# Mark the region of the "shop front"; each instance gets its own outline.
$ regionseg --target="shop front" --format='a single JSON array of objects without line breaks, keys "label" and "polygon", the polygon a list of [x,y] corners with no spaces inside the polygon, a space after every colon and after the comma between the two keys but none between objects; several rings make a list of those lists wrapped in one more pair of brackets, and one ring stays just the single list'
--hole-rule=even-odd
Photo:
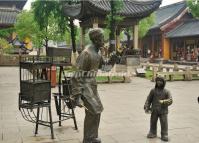
[{"label": "shop front", "polygon": [[190,37],[186,38],[184,37],[182,38],[177,38],[171,39],[171,54],[170,52],[171,58],[172,60],[181,61],[185,60],[188,61],[198,61],[199,51],[199,37]]}]

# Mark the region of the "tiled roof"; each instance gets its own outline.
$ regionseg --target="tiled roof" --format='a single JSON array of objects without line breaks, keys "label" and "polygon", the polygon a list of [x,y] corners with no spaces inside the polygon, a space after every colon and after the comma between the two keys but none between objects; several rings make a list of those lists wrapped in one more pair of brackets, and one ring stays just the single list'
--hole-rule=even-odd
[{"label": "tiled roof", "polygon": [[197,36],[199,36],[199,20],[191,20],[193,21],[188,21],[180,25],[171,31],[166,34],[166,37],[170,38],[181,37]]},{"label": "tiled roof", "polygon": [[16,19],[17,15],[20,11],[14,8],[1,8],[0,6],[0,25],[4,24],[9,25],[13,25],[16,21]]},{"label": "tiled roof", "polygon": [[[88,0],[86,1],[82,1],[81,6],[79,5],[71,7],[74,9],[70,9],[70,6],[65,5],[64,9],[65,13],[67,16],[78,17],[83,17],[95,15],[108,15],[111,9],[110,2],[109,0]],[[139,18],[147,16],[157,9],[161,3],[162,0],[123,0],[123,7],[119,13],[117,13],[123,16]],[[76,15],[74,15],[73,10],[76,9]],[[80,10],[78,12],[78,9],[82,9]]]},{"label": "tiled roof", "polygon": [[18,9],[22,10],[24,6],[27,1],[28,0],[0,0],[0,7],[13,7],[14,6]]},{"label": "tiled roof", "polygon": [[186,2],[184,1],[176,3],[169,5],[159,8],[156,12],[155,10],[155,23],[152,27],[152,28],[156,28],[160,27],[168,22],[172,20],[176,17],[184,10],[187,8]]}]

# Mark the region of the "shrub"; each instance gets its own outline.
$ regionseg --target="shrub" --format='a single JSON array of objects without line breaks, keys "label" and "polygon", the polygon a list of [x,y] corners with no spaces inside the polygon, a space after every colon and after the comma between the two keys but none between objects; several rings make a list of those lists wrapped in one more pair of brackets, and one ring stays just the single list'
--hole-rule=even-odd
[{"label": "shrub", "polygon": [[11,44],[10,45],[6,39],[0,38],[0,52],[1,54],[5,53],[9,54],[13,52],[13,46]]}]

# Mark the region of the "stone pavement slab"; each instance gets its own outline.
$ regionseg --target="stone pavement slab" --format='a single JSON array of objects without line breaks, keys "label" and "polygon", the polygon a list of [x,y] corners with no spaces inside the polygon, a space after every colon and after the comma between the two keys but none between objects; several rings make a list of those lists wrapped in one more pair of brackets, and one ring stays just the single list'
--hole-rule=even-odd
[{"label": "stone pavement slab", "polygon": [[[99,94],[102,100],[104,107],[104,111],[103,111],[100,125],[99,134],[102,139],[103,143],[163,143],[160,139],[160,126],[158,121],[158,137],[154,139],[148,139],[146,138],[149,128],[150,115],[144,113],[143,106],[150,89],[154,87],[154,83],[142,78],[133,77],[131,83],[113,84],[102,84],[98,86]],[[61,128],[58,124],[54,124],[55,139],[53,141],[50,137],[50,131],[49,127],[39,126],[39,134],[35,138],[34,133],[35,125],[24,120],[21,115],[18,109],[19,76],[19,71],[17,67],[0,67],[0,143],[81,143],[83,133],[84,109],[77,108],[75,111],[79,130],[78,131],[74,130],[74,125],[72,120],[63,121]],[[199,85],[199,81],[190,81],[186,82],[180,81],[174,82],[167,82],[166,88],[170,90],[172,94],[174,102],[172,106],[170,106],[169,121],[169,135],[171,143],[199,143],[199,105],[197,101]],[[57,120],[57,117],[55,109],[54,100],[52,99],[53,120]],[[57,89],[52,89],[52,92],[57,92]]]}]

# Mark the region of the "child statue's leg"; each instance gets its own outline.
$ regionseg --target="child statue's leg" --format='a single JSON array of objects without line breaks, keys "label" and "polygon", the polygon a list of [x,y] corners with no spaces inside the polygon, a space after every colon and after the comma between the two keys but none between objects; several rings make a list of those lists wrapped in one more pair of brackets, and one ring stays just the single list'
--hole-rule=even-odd
[{"label": "child statue's leg", "polygon": [[147,136],[149,138],[153,138],[157,136],[157,126],[158,114],[154,112],[151,113],[150,126],[150,130]]},{"label": "child statue's leg", "polygon": [[161,130],[161,139],[164,141],[168,141],[168,119],[167,114],[162,114],[161,116],[160,114],[160,118]]}]

